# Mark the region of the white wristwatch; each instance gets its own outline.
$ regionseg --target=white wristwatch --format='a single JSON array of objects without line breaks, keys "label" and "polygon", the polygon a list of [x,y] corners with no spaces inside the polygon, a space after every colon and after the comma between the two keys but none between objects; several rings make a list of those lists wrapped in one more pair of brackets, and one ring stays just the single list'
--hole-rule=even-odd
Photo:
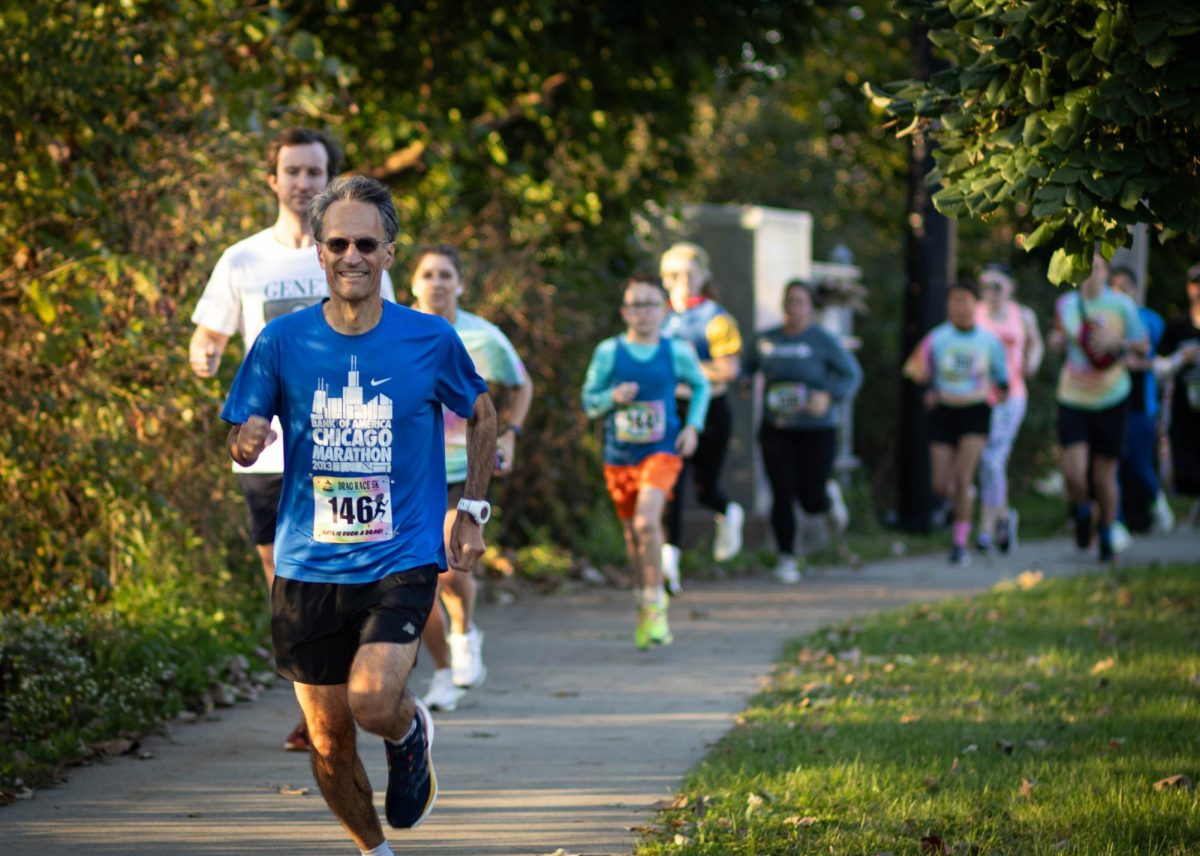
[{"label": "white wristwatch", "polygon": [[478,525],[482,526],[490,520],[491,514],[491,504],[486,500],[473,500],[465,498],[461,498],[457,505],[457,510],[467,513],[475,520]]}]

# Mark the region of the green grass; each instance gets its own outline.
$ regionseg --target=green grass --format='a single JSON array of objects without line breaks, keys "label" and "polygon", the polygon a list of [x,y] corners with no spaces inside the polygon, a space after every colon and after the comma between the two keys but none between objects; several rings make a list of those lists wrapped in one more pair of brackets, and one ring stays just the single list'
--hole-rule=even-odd
[{"label": "green grass", "polygon": [[766,690],[753,699],[736,726],[688,777],[676,806],[662,811],[640,842],[636,854],[969,854],[1182,854],[1200,852],[1200,804],[1191,788],[1156,790],[1155,783],[1179,773],[1200,782],[1200,565],[1128,570],[1046,583],[1033,578],[981,596],[916,607],[833,628],[790,643]]}]

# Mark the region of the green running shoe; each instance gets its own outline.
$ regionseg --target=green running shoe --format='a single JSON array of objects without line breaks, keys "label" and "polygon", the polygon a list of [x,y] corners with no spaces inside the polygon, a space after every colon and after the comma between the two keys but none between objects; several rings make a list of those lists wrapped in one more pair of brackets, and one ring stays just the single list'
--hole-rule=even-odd
[{"label": "green running shoe", "polygon": [[639,620],[634,633],[635,646],[640,650],[647,650],[653,645],[666,645],[671,644],[673,638],[668,625],[666,607],[642,607],[639,611]]}]

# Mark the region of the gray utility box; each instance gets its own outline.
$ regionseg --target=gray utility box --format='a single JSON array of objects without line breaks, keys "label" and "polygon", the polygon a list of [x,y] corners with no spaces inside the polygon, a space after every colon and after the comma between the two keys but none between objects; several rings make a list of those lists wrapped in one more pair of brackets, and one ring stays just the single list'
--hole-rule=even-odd
[{"label": "gray utility box", "polygon": [[[858,269],[846,264],[814,264],[812,257],[812,216],[807,212],[758,206],[700,205],[683,205],[678,218],[666,218],[664,243],[658,248],[660,252],[674,240],[689,240],[703,247],[709,254],[718,301],[736,317],[747,346],[756,332],[782,323],[782,294],[788,280],[832,277],[858,280]],[[758,417],[758,395],[744,396],[731,389],[729,399],[734,415],[734,431],[725,465],[723,483],[727,493],[747,509],[746,546],[751,549],[769,541],[764,519],[770,508],[770,493],[755,440]],[[687,499],[687,544],[712,531],[709,513],[697,510],[691,485],[681,486]],[[820,322],[843,337],[852,337],[851,310],[836,308],[819,313]],[[849,415],[851,408],[847,407],[837,468],[842,473],[856,464],[850,453]]]}]

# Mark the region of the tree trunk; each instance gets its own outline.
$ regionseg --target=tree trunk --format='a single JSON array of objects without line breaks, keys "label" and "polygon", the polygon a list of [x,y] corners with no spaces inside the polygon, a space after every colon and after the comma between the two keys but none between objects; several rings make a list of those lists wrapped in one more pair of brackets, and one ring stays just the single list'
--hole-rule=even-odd
[{"label": "tree trunk", "polygon": [[[919,130],[912,138],[909,173],[909,192],[907,209],[906,282],[902,327],[902,359],[906,358],[924,334],[946,318],[946,292],[955,272],[955,223],[936,212],[931,200],[933,189],[926,186],[925,177],[933,167],[932,146]],[[931,489],[929,466],[929,416],[923,404],[923,390],[908,380],[903,378],[900,407],[897,520],[902,529],[915,532],[928,532],[936,502]],[[913,78],[927,79],[936,61],[932,57],[926,29],[920,25],[913,25]]]}]

